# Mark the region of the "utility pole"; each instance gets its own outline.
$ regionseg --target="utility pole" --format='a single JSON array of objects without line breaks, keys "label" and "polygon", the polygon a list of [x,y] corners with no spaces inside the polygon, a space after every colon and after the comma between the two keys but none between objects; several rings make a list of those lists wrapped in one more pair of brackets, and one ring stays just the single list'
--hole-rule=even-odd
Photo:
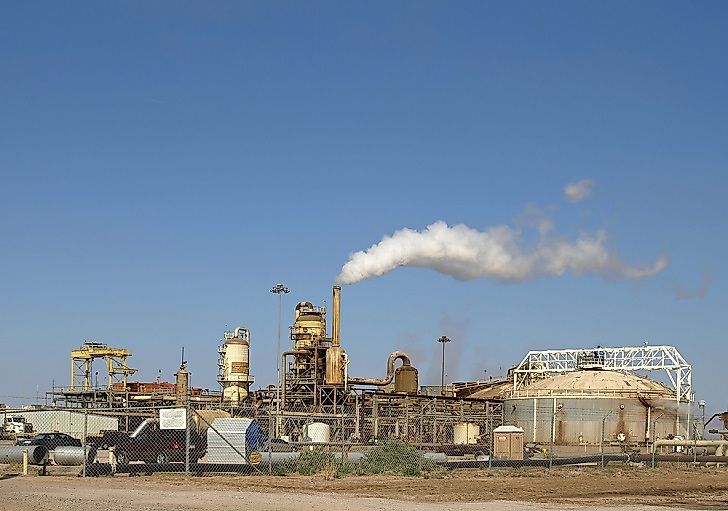
[{"label": "utility pole", "polygon": [[441,383],[441,395],[445,396],[445,344],[452,341],[444,335],[436,341],[442,344],[442,360]]},{"label": "utility pole", "polygon": [[276,355],[275,353],[276,361],[277,376],[276,397],[276,404],[277,424],[280,419],[279,417],[280,413],[280,398],[281,376],[281,350],[280,346],[281,342],[282,301],[282,296],[289,293],[290,291],[287,287],[280,283],[271,288],[270,292],[278,295],[278,326],[276,348]]}]

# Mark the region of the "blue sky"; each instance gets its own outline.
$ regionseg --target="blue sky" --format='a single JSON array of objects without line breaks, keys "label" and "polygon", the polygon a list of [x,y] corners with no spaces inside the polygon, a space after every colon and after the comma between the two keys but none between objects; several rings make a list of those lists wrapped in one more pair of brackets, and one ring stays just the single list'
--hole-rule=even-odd
[{"label": "blue sky", "polygon": [[[56,383],[68,385],[69,351],[89,338],[132,349],[140,380],[171,378],[184,345],[195,385],[216,389],[216,345],[226,325],[244,324],[252,330],[252,367],[259,386],[273,382],[277,301],[268,289],[280,280],[293,290],[284,301],[285,325],[297,300],[330,301],[331,285],[352,251],[363,250],[402,227],[421,229],[438,220],[479,229],[516,222],[530,206],[543,210],[566,240],[605,228],[611,248],[630,263],[650,263],[664,253],[670,265],[652,278],[628,281],[569,275],[507,284],[482,279],[461,282],[427,269],[405,268],[343,288],[342,335],[354,375],[381,376],[389,352],[402,348],[411,354],[426,383],[437,383],[439,335],[451,335],[449,380],[494,375],[519,361],[528,349],[633,344],[675,344],[695,367],[696,391],[715,410],[728,407],[721,385],[728,323],[726,212],[728,120],[728,8],[722,2],[416,2],[227,2],[5,3],[0,21],[0,269],[0,402],[19,403]],[[575,204],[563,199],[564,185],[587,178],[596,183],[592,196]]]}]

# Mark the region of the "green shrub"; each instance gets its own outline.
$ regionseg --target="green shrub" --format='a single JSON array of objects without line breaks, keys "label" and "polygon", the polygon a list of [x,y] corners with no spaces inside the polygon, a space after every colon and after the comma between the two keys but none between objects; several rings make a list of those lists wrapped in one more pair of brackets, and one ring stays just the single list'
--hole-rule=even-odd
[{"label": "green shrub", "polygon": [[336,478],[355,473],[359,475],[393,474],[408,476],[417,476],[438,472],[439,468],[434,461],[426,459],[421,451],[399,440],[388,440],[371,450],[358,462],[343,461],[332,453],[323,449],[318,449],[302,451],[296,458],[290,459],[274,468],[274,473],[278,475],[294,474],[311,475],[323,473],[329,478]]},{"label": "green shrub", "polygon": [[389,473],[407,476],[417,476],[437,469],[437,465],[433,461],[426,459],[419,450],[399,440],[387,440],[367,453],[359,463],[357,469],[358,474],[376,474]]},{"label": "green shrub", "polygon": [[295,458],[287,460],[275,469],[275,473],[281,475],[292,473],[298,473],[304,475],[312,475],[320,472],[333,470],[336,461],[334,455],[330,452],[320,449],[315,449],[308,451],[303,451]]}]

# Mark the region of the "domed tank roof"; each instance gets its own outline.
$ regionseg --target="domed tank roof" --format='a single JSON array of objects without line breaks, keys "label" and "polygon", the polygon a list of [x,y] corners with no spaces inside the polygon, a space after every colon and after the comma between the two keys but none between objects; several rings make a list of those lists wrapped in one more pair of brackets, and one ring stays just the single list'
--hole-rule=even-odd
[{"label": "domed tank roof", "polygon": [[575,394],[593,395],[607,393],[621,395],[645,395],[674,398],[676,393],[662,383],[630,373],[624,373],[616,371],[602,370],[582,370],[557,375],[534,381],[526,387],[528,393],[531,394],[542,391],[545,395],[550,392],[565,394],[571,391]]}]

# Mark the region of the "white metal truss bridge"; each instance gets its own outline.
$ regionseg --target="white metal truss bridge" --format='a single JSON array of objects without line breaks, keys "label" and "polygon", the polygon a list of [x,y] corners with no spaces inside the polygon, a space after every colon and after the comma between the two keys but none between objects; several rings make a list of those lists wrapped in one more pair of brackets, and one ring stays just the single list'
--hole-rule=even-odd
[{"label": "white metal truss bridge", "polygon": [[530,351],[513,371],[514,394],[527,384],[533,376],[563,373],[586,369],[602,369],[625,372],[646,371],[665,371],[678,402],[684,401],[693,402],[692,377],[692,368],[674,346],[651,346],[604,348],[600,347],[594,348]]}]

